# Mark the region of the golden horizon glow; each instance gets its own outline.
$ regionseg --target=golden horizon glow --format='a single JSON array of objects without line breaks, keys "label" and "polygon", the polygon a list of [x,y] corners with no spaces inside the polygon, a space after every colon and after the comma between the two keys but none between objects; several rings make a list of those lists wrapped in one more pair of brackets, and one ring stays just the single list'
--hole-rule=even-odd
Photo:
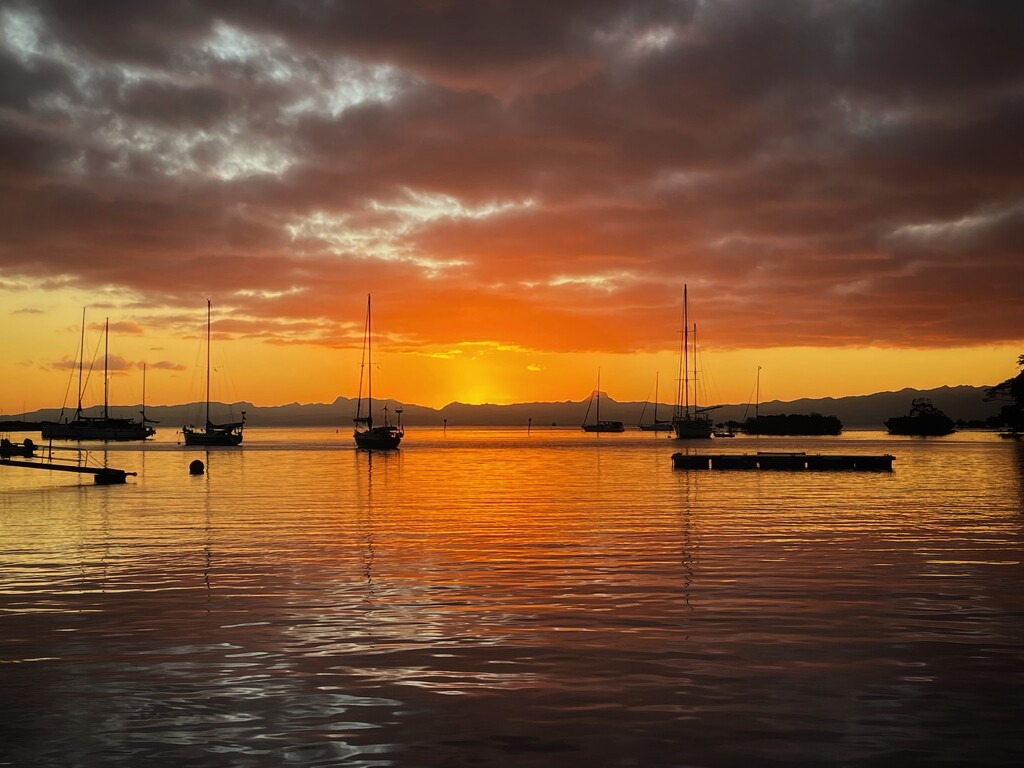
[{"label": "golden horizon glow", "polygon": [[[4,415],[74,404],[78,370],[71,366],[79,350],[81,307],[90,297],[95,304],[87,310],[86,367],[96,359],[82,402],[87,406],[102,403],[102,324],[110,315],[111,404],[142,402],[142,363],[147,363],[146,404],[173,405],[204,399],[204,307],[147,309],[112,289],[99,307],[95,297],[76,289],[56,291],[18,292],[18,304],[40,307],[38,312],[9,314],[0,370],[4,384],[0,406]],[[679,362],[676,349],[631,353],[542,351],[497,342],[413,343],[387,334],[376,314],[374,395],[399,402],[437,408],[456,401],[466,404],[573,401],[585,400],[594,388],[600,366],[602,390],[617,401],[645,401],[658,375],[660,402],[672,403]],[[1012,376],[1023,343],[940,349],[904,349],[873,347],[702,348],[698,361],[701,401],[716,403],[746,403],[752,400],[756,369],[760,365],[762,401],[861,395],[907,388],[925,389],[958,385],[989,386]],[[212,398],[224,402],[246,401],[258,406],[333,402],[339,396],[353,398],[358,393],[362,327],[357,299],[348,322],[326,333],[337,337],[323,343],[270,341],[256,334],[224,334],[217,329],[230,321],[214,307]]]}]

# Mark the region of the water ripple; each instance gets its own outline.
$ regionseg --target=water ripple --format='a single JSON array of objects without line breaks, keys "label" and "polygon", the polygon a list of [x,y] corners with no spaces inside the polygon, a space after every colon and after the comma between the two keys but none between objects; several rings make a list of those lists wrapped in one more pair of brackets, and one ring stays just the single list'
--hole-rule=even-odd
[{"label": "water ripple", "polygon": [[253,430],[253,444],[238,452],[210,452],[204,477],[186,473],[196,453],[165,442],[110,449],[118,464],[141,471],[135,482],[114,490],[17,475],[0,499],[0,668],[5,690],[0,765],[446,766],[451,765],[790,765],[1017,764],[1024,651],[1024,496],[1019,446],[973,434],[923,442],[862,433],[822,441],[736,438],[728,449],[887,452],[898,456],[893,474],[672,471],[673,442],[644,435],[589,436],[570,430],[416,430],[396,454],[359,453],[333,432]]}]

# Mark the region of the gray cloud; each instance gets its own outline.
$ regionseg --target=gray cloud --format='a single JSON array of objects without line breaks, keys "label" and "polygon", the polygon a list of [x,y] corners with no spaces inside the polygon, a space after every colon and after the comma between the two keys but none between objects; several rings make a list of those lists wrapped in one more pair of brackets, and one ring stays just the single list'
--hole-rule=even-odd
[{"label": "gray cloud", "polygon": [[[1018,146],[1024,127],[1024,6],[1010,2],[615,2],[399,3],[167,2],[83,2],[9,3],[0,14],[0,193],[0,274],[69,278],[86,285],[123,284],[165,307],[197,292],[227,294],[250,318],[281,317],[293,324],[279,339],[329,340],[323,324],[352,314],[341,297],[360,295],[370,282],[406,297],[409,314],[396,317],[406,338],[501,338],[528,346],[637,349],[664,343],[662,327],[684,281],[699,283],[722,344],[958,344],[1023,338],[1020,215],[1024,201],[1024,160]],[[473,322],[431,309],[454,297],[478,312]],[[256,322],[238,332],[264,337]]]}]

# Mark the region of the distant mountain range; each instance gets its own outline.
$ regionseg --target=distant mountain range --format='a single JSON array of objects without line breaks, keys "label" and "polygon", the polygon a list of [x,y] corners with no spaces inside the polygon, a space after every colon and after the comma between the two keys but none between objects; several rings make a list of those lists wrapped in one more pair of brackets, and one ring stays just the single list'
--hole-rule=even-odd
[{"label": "distant mountain range", "polygon": [[[986,388],[963,385],[926,390],[906,389],[860,396],[761,402],[758,410],[761,415],[788,413],[819,413],[838,417],[846,428],[882,428],[882,422],[889,417],[909,413],[913,398],[924,397],[955,420],[982,420],[998,412],[1000,403],[983,401]],[[579,401],[544,402],[504,405],[451,403],[440,409],[404,404],[403,423],[407,425],[492,426],[524,426],[531,421],[534,426],[573,426],[582,424],[589,398]],[[350,427],[355,409],[355,400],[339,396],[333,403],[297,404],[261,407],[249,403],[213,404],[214,420],[229,420],[245,410],[249,426],[301,426]],[[179,429],[184,425],[197,423],[203,404],[146,407],[147,416],[160,422],[157,429]],[[644,402],[617,402],[602,393],[601,414],[603,419],[619,420],[629,426],[638,425]],[[755,414],[753,405],[730,404],[713,411],[715,422],[738,421]],[[43,409],[23,416],[19,420],[34,422],[59,419],[60,409]],[[140,406],[111,406],[111,416],[137,416]],[[659,419],[671,417],[672,404],[658,404]],[[97,407],[86,410],[88,415],[98,415],[102,408]],[[647,406],[646,421],[652,418],[652,406]],[[11,428],[9,419],[1,424]]]}]

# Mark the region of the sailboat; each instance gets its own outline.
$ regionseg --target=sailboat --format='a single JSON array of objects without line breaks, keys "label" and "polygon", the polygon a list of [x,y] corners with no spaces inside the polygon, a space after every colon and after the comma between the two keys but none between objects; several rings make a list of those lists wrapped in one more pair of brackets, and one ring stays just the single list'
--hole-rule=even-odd
[{"label": "sailboat", "polygon": [[143,424],[156,424],[161,423],[157,420],[151,419],[147,417],[145,412],[146,396],[146,364],[143,363],[142,401],[140,410],[141,420]]},{"label": "sailboat", "polygon": [[[585,432],[593,433],[608,432],[625,432],[624,424],[621,421],[601,420],[600,415],[600,367],[598,371],[597,386],[591,396],[586,413],[584,418],[584,422],[581,428]],[[596,421],[592,424],[587,424],[586,421],[588,417],[592,406],[596,401]]]},{"label": "sailboat", "polygon": [[209,446],[236,446],[241,444],[243,438],[242,434],[245,421],[245,411],[241,412],[242,419],[237,422],[218,424],[213,423],[210,418],[210,351],[212,303],[208,298],[207,335],[206,397],[205,402],[205,428],[201,429],[195,426],[189,426],[183,427],[182,431],[186,445]]},{"label": "sailboat", "polygon": [[[360,370],[360,383],[356,417],[354,418],[355,428],[353,434],[357,449],[397,449],[404,435],[404,429],[401,424],[401,408],[395,409],[400,421],[396,426],[389,422],[389,412],[386,404],[383,409],[383,424],[374,427],[372,413],[372,356],[371,297],[368,293],[363,346],[363,352]],[[366,377],[367,389],[365,416],[363,414],[363,383],[364,373]]]},{"label": "sailboat", "polygon": [[102,416],[85,416],[82,407],[85,320],[85,309],[83,313],[79,358],[77,407],[73,419],[55,423],[44,423],[41,427],[42,439],[123,441],[132,440],[144,440],[155,434],[155,429],[132,418],[112,417],[109,412],[109,386],[108,369],[109,347],[109,319],[105,321],[104,340],[104,399]]},{"label": "sailboat", "polygon": [[654,386],[654,396],[653,422],[644,424],[643,420],[649,401],[645,404],[640,416],[640,422],[638,426],[641,431],[671,431],[673,428],[671,420],[659,420],[657,412],[658,404],[658,382],[660,374],[656,373],[656,378]]},{"label": "sailboat", "polygon": [[698,407],[697,399],[696,325],[693,326],[693,401],[691,406],[690,371],[688,365],[690,328],[687,315],[688,309],[687,287],[684,283],[683,320],[683,328],[679,361],[680,373],[675,412],[672,421],[672,425],[676,439],[710,439],[713,431],[712,418],[707,414],[721,406],[712,406]]}]

